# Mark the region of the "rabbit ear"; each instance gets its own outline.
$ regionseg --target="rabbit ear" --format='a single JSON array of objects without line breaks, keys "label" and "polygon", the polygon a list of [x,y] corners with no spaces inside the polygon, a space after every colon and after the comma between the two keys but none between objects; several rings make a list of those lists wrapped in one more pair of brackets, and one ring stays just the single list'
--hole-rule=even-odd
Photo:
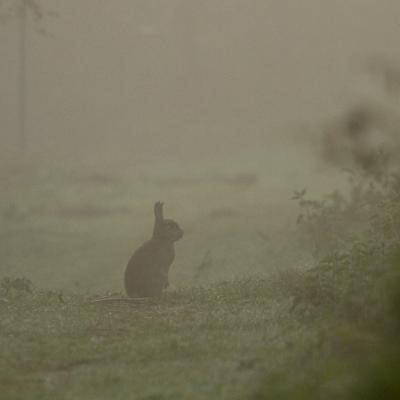
[{"label": "rabbit ear", "polygon": [[154,206],[154,213],[156,220],[163,220],[163,203],[161,202],[156,202]]}]

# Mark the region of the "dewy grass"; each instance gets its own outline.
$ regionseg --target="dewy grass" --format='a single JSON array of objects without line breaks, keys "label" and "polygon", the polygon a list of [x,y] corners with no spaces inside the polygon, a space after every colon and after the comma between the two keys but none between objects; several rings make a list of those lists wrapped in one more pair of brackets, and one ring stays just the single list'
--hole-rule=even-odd
[{"label": "dewy grass", "polygon": [[[274,342],[278,352],[279,344],[270,329],[280,317],[277,313],[278,309],[258,305],[253,301],[232,296],[221,287],[205,290],[183,290],[178,294],[179,302],[173,293],[158,301],[151,301],[140,304],[119,305],[93,304],[89,298],[65,296],[62,300],[54,293],[10,293],[7,303],[2,304],[0,310],[1,321],[0,342],[1,354],[0,369],[2,396],[7,399],[20,398],[77,398],[108,398],[111,394],[117,398],[147,398],[154,395],[163,398],[239,398],[249,393],[251,382],[254,378],[250,372],[259,370],[270,356],[270,350],[263,352]],[[241,283],[232,284],[240,289]]]},{"label": "dewy grass", "polygon": [[[177,257],[171,276],[172,287],[160,298],[132,304],[104,304],[91,302],[94,298],[112,293],[121,296],[123,270],[133,249],[150,235],[152,215],[146,211],[159,192],[156,185],[126,176],[111,178],[62,174],[49,176],[36,175],[32,169],[30,178],[11,177],[14,184],[1,199],[0,252],[0,399],[83,399],[317,399],[348,398],[365,393],[368,381],[375,386],[369,393],[396,392],[398,387],[391,385],[394,378],[384,370],[386,354],[395,354],[398,334],[398,289],[395,283],[398,276],[398,242],[396,238],[399,212],[396,197],[382,196],[376,204],[370,199],[374,218],[365,220],[367,230],[348,240],[346,248],[329,247],[321,259],[315,258],[301,233],[302,228],[323,229],[327,221],[336,224],[329,234],[341,231],[340,224],[350,222],[342,217],[347,207],[316,208],[297,230],[279,228],[277,208],[254,207],[253,195],[262,196],[263,187],[237,188],[229,184],[205,180],[194,184],[178,181],[171,195],[177,201],[170,214],[178,216],[187,235],[177,247]],[[226,206],[237,211],[226,214],[212,213]],[[209,194],[209,203],[201,205],[205,190]],[[324,240],[317,232],[312,241]],[[226,198],[230,204],[220,204]]]},{"label": "dewy grass", "polygon": [[[338,317],[322,317],[311,308],[315,319],[311,320],[295,309],[292,313],[290,299],[270,289],[268,280],[248,279],[244,281],[234,281],[204,289],[189,288],[164,295],[161,299],[127,304],[93,303],[89,297],[34,290],[32,293],[11,289],[0,307],[0,386],[3,399],[78,399],[139,398],[185,399],[312,398],[333,393],[344,396],[354,387],[358,363],[380,348],[378,336],[361,326]],[[253,290],[256,296],[247,295]]]}]

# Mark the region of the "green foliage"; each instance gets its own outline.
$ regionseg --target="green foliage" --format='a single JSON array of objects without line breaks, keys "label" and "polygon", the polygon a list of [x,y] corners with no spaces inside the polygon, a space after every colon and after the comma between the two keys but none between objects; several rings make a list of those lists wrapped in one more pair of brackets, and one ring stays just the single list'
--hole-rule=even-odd
[{"label": "green foliage", "polygon": [[394,354],[384,355],[370,368],[363,378],[362,382],[351,392],[351,396],[349,396],[351,400],[378,400],[382,399],[389,400],[396,400],[400,398],[400,352],[397,350]]},{"label": "green foliage", "polygon": [[292,200],[296,201],[300,209],[297,221],[300,232],[300,237],[303,241],[304,246],[308,247],[316,260],[340,252],[351,250],[355,241],[365,243],[364,246],[368,247],[368,239],[387,241],[388,236],[399,238],[398,228],[400,223],[398,202],[399,196],[399,183],[400,179],[396,176],[391,176],[384,180],[377,181],[368,179],[351,172],[349,176],[349,196],[345,196],[336,190],[329,194],[322,200],[306,199],[306,190],[295,191]]},{"label": "green foliage", "polygon": [[351,184],[351,195],[349,199],[335,192],[323,201],[307,200],[305,197],[306,191],[296,192],[293,198],[297,201],[301,209],[298,221],[303,236],[312,243],[314,256],[317,261],[315,267],[307,272],[300,290],[295,299],[295,305],[304,302],[323,305],[329,308],[331,312],[345,313],[350,318],[366,319],[386,315],[385,310],[387,306],[385,283],[398,269],[394,259],[400,248],[399,234],[400,230],[399,205],[399,177],[391,176],[384,181],[356,181],[352,175]]},{"label": "green foliage", "polygon": [[[385,179],[381,176],[379,182],[351,181],[351,196],[347,199],[337,193],[323,201],[309,200],[305,197],[307,191],[295,192],[294,198],[302,209],[298,221],[300,231],[312,244],[315,266],[302,274],[297,274],[290,292],[294,294],[291,310],[292,315],[311,329],[320,328],[319,339],[303,363],[302,372],[288,373],[293,368],[283,368],[281,372],[269,375],[257,393],[255,399],[325,399],[338,398],[361,399],[400,399],[400,349],[398,339],[400,331],[400,226],[399,177],[391,176]],[[357,368],[361,364],[364,369]]]}]

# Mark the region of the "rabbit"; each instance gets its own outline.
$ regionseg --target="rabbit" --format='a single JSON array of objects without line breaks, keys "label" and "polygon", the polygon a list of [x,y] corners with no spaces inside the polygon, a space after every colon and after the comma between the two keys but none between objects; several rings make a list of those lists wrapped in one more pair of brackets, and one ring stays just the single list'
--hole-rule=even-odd
[{"label": "rabbit", "polygon": [[175,258],[175,254],[174,243],[182,238],[184,233],[180,226],[175,221],[168,219],[164,219],[163,212],[163,203],[157,202],[154,206],[154,213],[155,219],[152,237],[138,248],[131,257],[126,268],[124,280],[126,293],[130,298],[147,297],[159,297],[164,289],[169,286],[168,275],[169,269]]}]

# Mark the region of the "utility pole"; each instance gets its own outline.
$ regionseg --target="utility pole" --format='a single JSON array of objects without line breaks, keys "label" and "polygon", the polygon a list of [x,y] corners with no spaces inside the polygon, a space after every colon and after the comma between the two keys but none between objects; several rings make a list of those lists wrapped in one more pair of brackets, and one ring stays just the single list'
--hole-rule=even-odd
[{"label": "utility pole", "polygon": [[19,146],[22,151],[25,152],[27,147],[27,13],[26,0],[20,0],[19,9],[19,75],[18,83],[19,87],[18,94],[18,111],[19,133]]},{"label": "utility pole", "polygon": [[[5,22],[10,19],[17,21],[18,39],[17,49],[18,53],[17,72],[17,122],[18,128],[16,143],[22,152],[26,152],[28,145],[28,125],[27,121],[28,117],[28,97],[29,93],[28,82],[28,31],[29,19],[32,18],[38,34],[45,36],[47,35],[46,30],[39,25],[44,16],[57,16],[57,13],[53,12],[45,11],[41,5],[41,0],[16,0],[6,1],[0,0],[0,23]],[[4,10],[8,4],[8,9]]]}]

